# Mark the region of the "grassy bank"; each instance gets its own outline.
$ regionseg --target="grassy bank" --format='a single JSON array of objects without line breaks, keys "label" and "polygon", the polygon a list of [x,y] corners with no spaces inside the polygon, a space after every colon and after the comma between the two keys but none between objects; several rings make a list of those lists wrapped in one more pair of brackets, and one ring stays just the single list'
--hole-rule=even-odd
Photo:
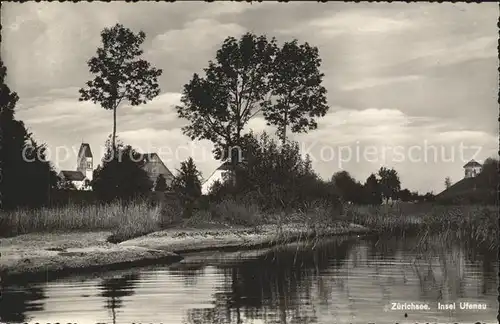
[{"label": "grassy bank", "polygon": [[51,280],[62,276],[88,272],[95,272],[107,269],[120,269],[136,266],[166,262],[170,263],[180,261],[186,254],[204,251],[240,251],[270,247],[297,241],[314,244],[319,236],[362,234],[368,230],[364,227],[351,224],[347,226],[338,225],[325,228],[321,232],[304,230],[302,226],[287,225],[281,229],[282,235],[277,237],[277,225],[271,225],[252,227],[221,228],[215,229],[172,228],[155,232],[116,244],[107,242],[110,232],[34,233],[0,239],[0,274],[3,280]]},{"label": "grassy bank", "polygon": [[344,218],[351,222],[365,226],[379,233],[390,233],[395,235],[416,234],[422,237],[432,234],[439,234],[444,238],[456,239],[469,242],[471,244],[481,245],[489,249],[498,249],[498,206],[465,205],[459,206],[445,206],[429,204],[397,204],[393,206],[346,206],[344,210]]},{"label": "grassy bank", "polygon": [[299,241],[313,246],[326,236],[368,233],[372,230],[381,234],[407,235],[413,232],[422,237],[437,233],[443,240],[453,238],[484,245],[491,249],[499,246],[496,207],[462,206],[404,205],[368,207],[348,205],[342,210],[334,209],[320,203],[307,204],[302,210],[288,211],[263,212],[257,205],[228,199],[213,205],[208,209],[194,211],[190,218],[181,218],[183,210],[169,204],[152,205],[141,201],[126,205],[119,203],[107,205],[71,206],[54,209],[44,209],[28,211],[16,211],[2,214],[2,224],[7,224],[11,238],[0,239],[1,271],[21,275],[75,272],[106,267],[125,267],[146,262],[159,262],[163,259],[173,262],[187,253],[204,251],[227,250],[238,251],[286,244]]},{"label": "grassy bank", "polygon": [[162,221],[161,214],[161,209],[159,206],[153,207],[145,201],[139,201],[125,205],[120,202],[104,205],[68,205],[63,207],[53,208],[45,208],[30,210],[18,210],[7,212],[0,212],[0,224],[2,229],[0,235],[4,237],[33,233],[71,232],[80,231],[110,231],[115,235],[121,236],[125,239],[129,237],[133,237],[149,233],[160,229]]},{"label": "grassy bank", "polygon": [[289,224],[301,223],[305,231],[315,231],[329,226],[340,221],[339,212],[331,209],[322,204],[312,204],[303,210],[295,212],[278,210],[265,212],[256,204],[228,199],[210,205],[207,209],[194,210],[189,217],[185,217],[185,209],[175,201],[164,201],[154,204],[148,201],[140,200],[127,204],[119,202],[99,205],[69,205],[57,208],[44,208],[32,210],[18,210],[7,212],[0,212],[0,223],[2,230],[0,237],[7,237],[31,233],[111,231],[108,242],[117,243],[171,227],[198,228],[204,229],[208,227],[219,228],[241,226],[253,228],[270,224],[277,225],[277,236],[282,235],[282,226]]},{"label": "grassy bank", "polygon": [[196,210],[187,218],[182,218],[184,208],[172,202],[161,202],[155,205],[145,201],[138,201],[125,205],[119,202],[106,205],[67,206],[58,208],[31,210],[19,210],[0,214],[0,228],[4,237],[32,233],[111,231],[108,241],[112,243],[121,242],[172,227],[205,229],[210,228],[232,228],[236,227],[255,228],[266,225],[275,225],[276,237],[283,241],[288,240],[282,228],[290,224],[299,224],[304,232],[317,233],[332,226],[351,223],[362,225],[379,233],[390,233],[395,235],[418,234],[422,236],[438,233],[444,236],[467,240],[493,248],[498,248],[498,217],[496,206],[476,206],[472,205],[454,206],[443,206],[432,204],[402,204],[375,206],[345,205],[342,210],[332,208],[320,202],[306,204],[302,210],[285,211],[281,209],[265,212],[256,204],[226,199],[201,210]]},{"label": "grassy bank", "polygon": [[52,277],[87,271],[99,271],[105,267],[123,268],[166,260],[171,263],[180,260],[183,254],[202,251],[229,250],[242,250],[267,247],[296,241],[315,242],[319,237],[335,235],[362,234],[368,232],[366,228],[338,220],[331,211],[321,205],[311,207],[306,210],[294,213],[287,212],[263,213],[259,207],[250,203],[240,203],[233,200],[224,200],[205,210],[194,211],[190,217],[182,219],[183,209],[171,203],[153,204],[141,201],[126,205],[119,203],[104,205],[72,206],[51,209],[21,210],[0,214],[4,228],[4,238],[0,239],[0,273],[10,278],[29,276],[46,280],[48,274]]}]

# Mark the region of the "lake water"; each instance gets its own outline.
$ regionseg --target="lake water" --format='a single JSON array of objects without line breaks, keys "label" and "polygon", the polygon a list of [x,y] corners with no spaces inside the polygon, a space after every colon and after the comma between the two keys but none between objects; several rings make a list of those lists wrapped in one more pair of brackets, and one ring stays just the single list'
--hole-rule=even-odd
[{"label": "lake water", "polygon": [[[94,276],[67,278],[40,283],[14,285],[3,283],[0,305],[0,322],[83,323],[270,323],[427,323],[495,323],[498,310],[497,296],[498,264],[496,254],[466,249],[456,244],[442,244],[431,238],[417,249],[417,238],[336,238],[315,246],[281,248],[254,252],[242,259],[230,254],[207,253],[190,256],[181,264],[131,269],[126,271],[105,273]],[[428,305],[429,310],[392,310],[392,303],[412,303],[416,305]],[[459,308],[466,303],[486,305],[486,310],[465,310]],[[455,303],[456,310],[437,310],[438,303]]]}]

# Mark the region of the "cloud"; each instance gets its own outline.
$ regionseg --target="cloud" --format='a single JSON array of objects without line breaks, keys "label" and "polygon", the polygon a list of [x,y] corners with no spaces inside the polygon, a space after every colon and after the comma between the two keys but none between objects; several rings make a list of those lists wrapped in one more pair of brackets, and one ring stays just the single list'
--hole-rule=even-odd
[{"label": "cloud", "polygon": [[277,4],[273,3],[249,3],[227,2],[221,2],[217,3],[211,3],[197,4],[200,8],[200,10],[191,15],[197,18],[202,17],[215,18],[226,15],[240,15],[249,11],[254,10],[265,9]]},{"label": "cloud", "polygon": [[343,90],[353,90],[358,89],[369,88],[374,87],[380,85],[385,85],[398,82],[406,82],[411,81],[420,80],[424,77],[417,75],[409,75],[407,76],[402,76],[390,77],[382,78],[384,77],[376,78],[369,78],[356,82],[349,83],[339,86]]},{"label": "cloud", "polygon": [[416,26],[412,21],[405,19],[397,19],[377,16],[368,12],[363,13],[355,12],[350,12],[342,13],[342,12],[328,18],[323,17],[307,23],[307,27],[320,29],[318,31],[326,36],[334,36],[346,33],[352,35],[354,34],[393,33],[401,32]]},{"label": "cloud", "polygon": [[146,51],[145,56],[153,62],[175,62],[175,68],[171,66],[164,68],[164,72],[160,79],[163,88],[167,91],[180,91],[183,84],[188,82],[193,73],[200,73],[203,68],[207,66],[209,60],[214,60],[216,51],[226,37],[231,36],[238,37],[246,31],[244,27],[234,23],[222,23],[210,18],[200,18],[188,22],[178,29],[171,29],[154,37],[151,42],[151,47]]},{"label": "cloud", "polygon": [[[346,169],[361,180],[383,163],[392,165],[400,172],[404,185],[412,189],[438,191],[446,175],[458,180],[462,175],[462,160],[471,157],[472,147],[463,158],[458,155],[460,145],[481,147],[479,160],[498,151],[498,91],[497,28],[498,6],[487,4],[420,4],[326,3],[320,6],[303,2],[250,4],[233,2],[205,4],[184,2],[168,3],[85,3],[7,3],[2,5],[2,56],[8,69],[8,85],[21,96],[16,116],[25,121],[37,140],[48,143],[50,147],[78,147],[82,139],[98,150],[112,129],[112,113],[88,102],[78,102],[78,90],[90,77],[86,61],[96,52],[102,28],[119,22],[135,31],[145,30],[147,37],[143,46],[145,59],[164,71],[159,81],[163,93],[145,106],[120,106],[118,113],[118,133],[124,140],[147,149],[147,143],[173,148],[184,146],[191,141],[180,131],[186,121],[178,119],[175,109],[183,86],[193,74],[202,72],[227,36],[238,36],[247,31],[276,37],[281,42],[296,38],[319,48],[330,110],[326,116],[318,120],[319,128],[306,134],[288,134],[298,140],[317,157],[339,149],[358,151],[403,148],[407,155],[411,147],[420,148],[420,157],[427,148],[434,154],[432,145],[449,153],[455,149],[453,162],[432,160],[427,162],[395,161],[399,152],[389,152],[374,163],[363,158],[339,164],[337,158],[314,162],[314,166],[322,176],[328,178],[335,171]],[[268,126],[261,116],[250,121],[245,130],[276,132],[274,127]],[[199,168],[207,175],[219,164],[214,160],[199,158]],[[211,153],[211,142],[194,142],[196,150]],[[75,157],[59,163],[61,167],[75,169]],[[180,162],[164,153],[169,168],[175,168]]]},{"label": "cloud", "polygon": [[157,50],[164,53],[184,51],[191,48],[193,52],[208,50],[222,42],[228,35],[233,35],[238,36],[244,32],[244,29],[240,26],[236,24],[222,24],[212,19],[199,19],[186,23],[183,29],[175,30],[170,30],[162,34],[155,37],[152,42],[152,51]]}]

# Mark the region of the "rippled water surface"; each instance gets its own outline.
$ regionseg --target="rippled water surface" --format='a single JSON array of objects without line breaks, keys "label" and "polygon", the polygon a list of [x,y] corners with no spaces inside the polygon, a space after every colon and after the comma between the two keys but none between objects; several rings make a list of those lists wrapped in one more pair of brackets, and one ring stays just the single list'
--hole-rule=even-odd
[{"label": "rippled water surface", "polygon": [[[375,238],[339,238],[314,246],[303,246],[248,252],[243,255],[207,253],[189,256],[182,264],[131,269],[126,271],[103,273],[96,276],[66,278],[42,283],[26,284],[3,283],[0,305],[0,322],[76,323],[315,323],[414,323],[419,322],[458,323],[477,322],[495,323],[498,310],[497,295],[498,264],[496,254],[462,248],[457,245],[439,243],[433,239],[416,249],[417,239]],[[391,310],[392,302],[422,304],[428,304],[431,310]],[[459,310],[459,302],[486,304],[487,310]],[[437,310],[438,302],[445,303],[455,302],[457,310]]]}]

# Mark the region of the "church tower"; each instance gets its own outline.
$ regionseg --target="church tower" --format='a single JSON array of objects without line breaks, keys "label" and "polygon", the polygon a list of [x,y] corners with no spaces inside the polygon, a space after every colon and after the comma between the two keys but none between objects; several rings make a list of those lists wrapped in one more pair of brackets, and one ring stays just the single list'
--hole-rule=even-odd
[{"label": "church tower", "polygon": [[77,161],[77,171],[79,171],[90,181],[92,181],[93,177],[93,156],[90,147],[91,146],[87,143],[82,143],[79,150]]}]

